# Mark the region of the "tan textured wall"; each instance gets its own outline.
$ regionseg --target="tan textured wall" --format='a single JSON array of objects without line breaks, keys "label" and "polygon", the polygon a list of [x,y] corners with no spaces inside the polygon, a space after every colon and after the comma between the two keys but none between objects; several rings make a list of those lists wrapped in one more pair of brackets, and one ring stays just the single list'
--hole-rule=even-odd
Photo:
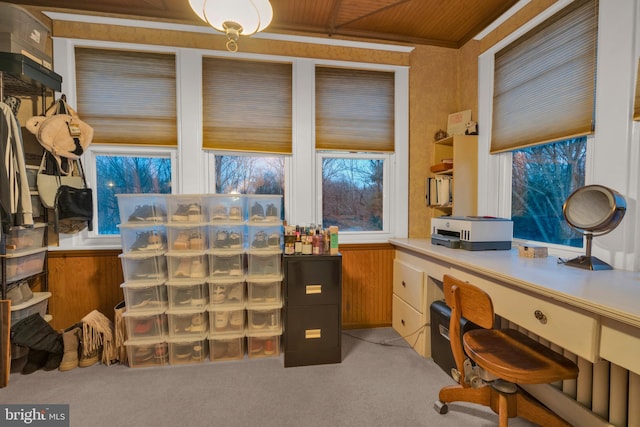
[{"label": "tan textured wall", "polygon": [[430,220],[434,210],[425,205],[425,180],[429,175],[429,169],[432,164],[434,134],[440,129],[446,130],[448,114],[458,111],[460,104],[458,98],[458,51],[453,49],[425,46],[418,46],[411,54],[410,83],[410,104],[409,197],[409,237],[428,237]]}]

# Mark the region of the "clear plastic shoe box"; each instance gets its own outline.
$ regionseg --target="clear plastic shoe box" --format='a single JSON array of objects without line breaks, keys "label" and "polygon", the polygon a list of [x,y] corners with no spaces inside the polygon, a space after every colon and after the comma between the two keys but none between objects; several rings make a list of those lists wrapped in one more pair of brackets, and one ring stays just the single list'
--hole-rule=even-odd
[{"label": "clear plastic shoe box", "polygon": [[212,194],[207,196],[207,203],[209,214],[209,221],[213,223],[218,222],[232,222],[241,223],[246,220],[246,199],[244,195],[222,194]]},{"label": "clear plastic shoe box", "polygon": [[241,223],[221,222],[214,222],[209,227],[209,240],[211,249],[217,250],[242,251],[245,247],[246,233],[246,229],[245,225]]},{"label": "clear plastic shoe box", "polygon": [[206,337],[206,333],[196,337],[171,337],[167,338],[168,349],[169,353],[169,364],[174,365],[201,363],[207,358],[209,351],[209,344]]},{"label": "clear plastic shoe box", "polygon": [[168,222],[172,224],[189,223],[203,223],[207,221],[208,215],[207,213],[208,207],[205,202],[204,196],[198,195],[168,195],[167,198],[168,218]]},{"label": "clear plastic shoe box", "polygon": [[209,325],[208,322],[208,312],[203,309],[197,309],[188,311],[182,310],[168,310],[166,313],[168,321],[168,333],[169,337],[176,337],[195,336],[207,333]]},{"label": "clear plastic shoe box", "polygon": [[210,306],[208,307],[209,323],[209,336],[214,338],[220,336],[237,334],[243,332],[245,328],[245,311],[244,307],[220,306]]},{"label": "clear plastic shoe box", "polygon": [[282,276],[277,277],[262,279],[255,279],[247,281],[247,286],[248,304],[250,307],[271,306],[282,303]]},{"label": "clear plastic shoe box", "polygon": [[282,329],[281,316],[281,312],[282,302],[268,306],[260,306],[256,307],[251,305],[247,305],[247,332],[260,332],[265,331],[274,332]]},{"label": "clear plastic shoe box", "polygon": [[211,306],[221,306],[244,307],[245,303],[245,282],[243,277],[237,278],[230,277],[228,278],[220,278],[208,281],[209,293],[209,302]]},{"label": "clear plastic shoe box", "polygon": [[209,261],[204,251],[189,253],[172,251],[167,253],[166,255],[168,266],[168,275],[170,280],[201,279],[204,281],[209,274]]},{"label": "clear plastic shoe box", "polygon": [[134,282],[138,281],[164,283],[167,278],[167,261],[164,253],[147,253],[143,252],[137,253],[129,252],[131,253],[124,253],[119,255],[122,265],[125,282]]},{"label": "clear plastic shoe box", "polygon": [[2,256],[6,259],[6,281],[9,282],[18,281],[28,277],[42,272],[44,268],[44,264],[47,248],[45,247],[41,247],[39,248],[8,253]]},{"label": "clear plastic shoe box", "polygon": [[167,194],[154,194],[148,193],[146,194],[116,194],[117,198],[121,224],[167,223]]},{"label": "clear plastic shoe box", "polygon": [[132,224],[119,224],[118,226],[120,233],[122,244],[123,253],[132,253],[149,252],[164,253],[167,249],[167,230],[164,224],[146,224],[142,225]]},{"label": "clear plastic shoe box", "polygon": [[167,334],[167,317],[164,310],[144,311],[127,311],[123,315],[126,324],[127,336],[131,339],[141,339],[164,338]]},{"label": "clear plastic shoe box", "polygon": [[281,340],[282,330],[280,329],[276,331],[247,331],[246,335],[247,337],[247,354],[250,359],[254,358],[273,357],[280,355],[281,351]]},{"label": "clear plastic shoe box", "polygon": [[127,311],[144,311],[146,312],[156,310],[166,309],[168,304],[167,299],[167,288],[164,283],[148,282],[125,282],[120,285],[123,292]]},{"label": "clear plastic shoe box", "polygon": [[278,224],[250,224],[247,225],[247,240],[246,249],[253,251],[283,251],[283,226]]},{"label": "clear plastic shoe box", "polygon": [[220,250],[215,249],[208,251],[209,261],[210,280],[214,280],[218,278],[240,278],[244,277],[244,253],[240,250],[236,251]]},{"label": "clear plastic shoe box", "polygon": [[251,250],[247,252],[247,271],[248,275],[247,280],[266,278],[271,278],[280,277],[282,274],[281,268],[282,260],[282,251],[265,251],[261,250],[255,251]]},{"label": "clear plastic shoe box", "polygon": [[188,310],[199,309],[204,310],[209,303],[209,297],[208,292],[209,288],[206,283],[200,280],[191,280],[179,281],[171,280],[166,282],[168,304],[169,310]]},{"label": "clear plastic shoe box", "polygon": [[35,222],[33,228],[27,227],[20,227],[16,226],[12,227],[6,237],[5,244],[6,254],[32,250],[42,248],[44,244],[44,235],[46,228],[46,224]]},{"label": "clear plastic shoe box", "polygon": [[282,223],[282,195],[246,195],[247,217],[249,223],[270,223],[277,224]]},{"label": "clear plastic shoe box", "polygon": [[147,338],[145,339],[128,339],[124,344],[127,350],[128,363],[131,368],[150,367],[164,366],[169,363],[168,346],[164,338]]},{"label": "clear plastic shoe box", "polygon": [[240,360],[244,359],[245,349],[245,339],[244,332],[235,334],[223,336],[209,337],[209,357],[211,361],[215,362],[233,360]]},{"label": "clear plastic shoe box", "polygon": [[168,234],[169,250],[172,252],[195,251],[196,252],[205,250],[209,248],[209,244],[208,239],[209,235],[206,224],[179,224],[172,223],[167,226]]}]

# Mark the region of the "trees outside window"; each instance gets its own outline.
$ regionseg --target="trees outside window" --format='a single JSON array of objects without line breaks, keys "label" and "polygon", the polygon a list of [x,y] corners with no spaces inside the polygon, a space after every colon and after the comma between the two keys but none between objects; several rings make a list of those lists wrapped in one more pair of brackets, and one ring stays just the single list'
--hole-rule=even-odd
[{"label": "trees outside window", "polygon": [[512,219],[514,223],[514,237],[527,240],[578,247],[583,247],[582,235],[570,228],[564,219],[562,209],[564,202],[572,192],[585,184],[586,136],[564,141],[527,148],[513,152],[512,163]]},{"label": "trees outside window", "polygon": [[96,172],[97,180],[94,192],[97,198],[98,220],[98,234],[103,235],[116,235],[120,233],[116,225],[120,223],[119,211],[116,194],[153,193],[171,194],[171,160],[167,157],[155,157],[112,155],[96,155]]},{"label": "trees outside window", "polygon": [[322,163],[322,215],[323,227],[338,226],[341,231],[383,231],[383,194],[384,160],[380,159],[350,158],[337,158],[323,158]]},{"label": "trees outside window", "polygon": [[221,194],[235,193],[240,194],[273,194],[284,195],[284,158],[277,156],[261,156],[257,155],[249,156],[215,155],[215,183],[216,193]]}]

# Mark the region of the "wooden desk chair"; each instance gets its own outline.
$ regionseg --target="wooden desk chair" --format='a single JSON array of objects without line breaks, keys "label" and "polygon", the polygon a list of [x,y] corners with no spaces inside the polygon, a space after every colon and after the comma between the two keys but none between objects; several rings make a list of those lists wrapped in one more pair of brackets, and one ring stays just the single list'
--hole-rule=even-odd
[{"label": "wooden desk chair", "polygon": [[[544,427],[569,426],[565,421],[522,391],[516,384],[544,384],[577,377],[578,367],[565,357],[542,345],[525,335],[513,329],[494,329],[494,311],[490,296],[478,287],[445,274],[443,283],[446,303],[451,309],[449,332],[451,346],[456,365],[453,375],[458,384],[442,388],[439,393],[439,400],[435,404],[435,409],[444,415],[448,410],[447,403],[458,401],[464,401],[488,406],[499,415],[499,427],[507,427],[509,418],[520,416]],[[460,338],[460,320],[461,316],[483,328],[469,331]],[[469,358],[465,359],[465,351]]]}]

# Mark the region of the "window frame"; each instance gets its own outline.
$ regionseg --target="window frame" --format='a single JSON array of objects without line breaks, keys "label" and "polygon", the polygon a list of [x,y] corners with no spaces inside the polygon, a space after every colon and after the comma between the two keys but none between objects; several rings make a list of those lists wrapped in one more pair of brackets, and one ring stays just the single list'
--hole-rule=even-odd
[{"label": "window frame", "polygon": [[[211,193],[215,191],[212,169],[216,154],[245,155],[252,153],[236,153],[228,151],[202,150],[202,103],[191,101],[202,94],[202,57],[218,56],[293,63],[293,127],[292,134],[293,154],[285,157],[285,191],[284,208],[288,223],[304,225],[321,221],[321,195],[318,203],[316,182],[321,169],[317,167],[317,154],[315,148],[315,105],[314,90],[316,66],[332,66],[395,72],[394,98],[395,102],[395,152],[389,154],[385,166],[388,170],[385,187],[385,221],[388,225],[386,232],[341,233],[340,243],[385,243],[392,237],[400,238],[408,236],[409,99],[409,66],[307,58],[237,52],[233,54],[221,51],[78,39],[54,38],[54,57],[55,71],[64,76],[62,88],[71,106],[76,104],[74,51],[76,46],[147,51],[170,52],[176,55],[178,147],[167,149],[171,156],[173,194],[188,194]],[[90,249],[116,249],[121,247],[119,235],[102,236],[86,230],[76,235],[61,235],[59,246],[49,248],[55,250]],[[116,153],[115,147],[103,147],[92,144],[84,155],[84,163],[88,166],[87,177],[91,187],[95,182],[94,153]],[[144,147],[126,146],[121,148],[123,153],[146,155]],[[151,147],[156,152],[161,152],[160,147]],[[359,42],[352,42],[353,47],[359,47]]]},{"label": "window frame", "polygon": [[[318,151],[316,158],[316,170],[318,171],[316,182],[316,210],[317,224],[323,224],[323,211],[322,166],[323,160],[327,158],[342,158],[364,160],[374,159],[379,160],[383,160],[383,226],[381,231],[353,232],[339,230],[339,233],[351,242],[356,243],[386,242],[390,237],[391,226],[389,217],[391,209],[389,205],[390,191],[389,174],[391,173],[392,153],[387,153],[361,152],[357,153],[349,152],[327,151]],[[366,235],[366,239],[362,238]]]},{"label": "window frame", "polygon": [[[101,156],[121,156],[167,158],[171,161],[171,184],[173,189],[176,182],[176,170],[177,150],[173,147],[150,147],[130,146],[99,144],[92,144],[83,155],[83,166],[87,180],[90,187],[94,188],[97,181],[96,157]],[[75,249],[80,246],[84,249],[117,249],[121,248],[121,239],[119,234],[113,235],[102,235],[98,234],[98,228],[94,227],[93,231],[84,230],[80,233],[73,235],[59,234],[59,249]],[[94,190],[93,205],[94,212],[97,212],[97,197]]]},{"label": "window frame", "polygon": [[[620,69],[620,63],[614,71],[608,64],[621,59],[618,52],[603,48],[616,41],[626,40],[628,36],[617,32],[618,25],[610,25],[620,19],[622,12],[606,2],[600,2],[596,68],[598,79],[595,108],[598,124],[594,133],[587,136],[587,147],[585,171],[585,185],[596,183],[608,186],[624,194],[629,189],[628,178],[637,179],[638,171],[626,165],[611,174],[611,165],[617,158],[628,156],[637,159],[637,152],[631,148],[636,137],[620,138],[619,131],[624,132],[618,116],[614,117],[610,112],[615,96],[621,97],[613,93],[612,88],[620,86],[620,78],[616,74]],[[569,4],[571,0],[560,0],[478,56],[478,122],[483,123],[478,140],[479,151],[478,166],[478,212],[482,214],[509,218],[511,214],[511,188],[512,156],[510,152],[490,154],[490,132],[492,117],[494,58],[495,53]],[[608,235],[594,240],[593,255],[606,259],[617,268],[639,262],[632,243],[624,242],[625,231],[633,228],[633,213],[628,211],[626,217],[616,230]],[[582,248],[543,243],[552,255],[564,258],[572,258],[584,254],[584,243]],[[514,239],[513,246],[530,243],[519,239]],[[629,100],[633,95],[633,91],[629,91]]]}]

